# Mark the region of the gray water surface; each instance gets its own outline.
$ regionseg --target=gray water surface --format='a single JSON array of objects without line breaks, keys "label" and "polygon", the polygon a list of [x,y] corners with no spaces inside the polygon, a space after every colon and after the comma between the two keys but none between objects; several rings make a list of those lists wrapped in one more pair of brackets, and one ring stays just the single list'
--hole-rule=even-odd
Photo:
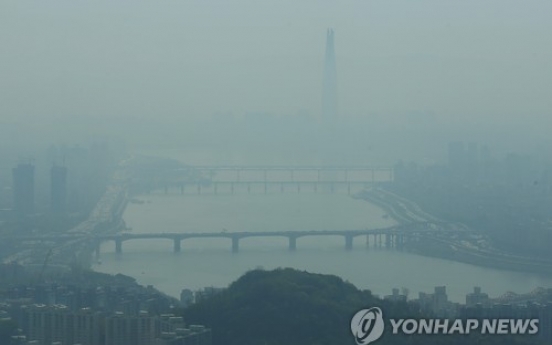
[{"label": "gray water surface", "polygon": [[[344,238],[337,237],[309,237],[297,239],[297,251],[289,252],[287,238],[249,238],[240,240],[240,253],[232,253],[230,239],[193,239],[182,241],[182,253],[173,253],[173,242],[169,240],[136,240],[124,242],[122,255],[115,254],[113,242],[103,244],[101,262],[93,267],[100,272],[121,273],[135,277],[140,284],[151,284],[170,295],[178,296],[182,288],[198,289],[207,286],[225,287],[248,270],[260,267],[266,268],[291,267],[317,273],[335,274],[363,289],[370,289],[374,294],[388,295],[393,287],[409,288],[412,299],[420,292],[431,292],[435,286],[446,285],[450,300],[463,302],[467,293],[477,285],[494,298],[508,291],[524,293],[539,287],[552,287],[551,277],[479,267],[447,260],[426,257],[409,253],[366,246],[365,236],[355,238],[353,251],[344,250]],[[124,219],[134,233],[168,232],[193,232],[307,230],[319,230],[379,228],[394,225],[394,221],[386,217],[381,209],[365,201],[354,199],[345,194],[311,193],[240,193],[233,195],[182,195],[169,191],[168,195],[158,193],[140,197],[146,204],[128,204]]]}]

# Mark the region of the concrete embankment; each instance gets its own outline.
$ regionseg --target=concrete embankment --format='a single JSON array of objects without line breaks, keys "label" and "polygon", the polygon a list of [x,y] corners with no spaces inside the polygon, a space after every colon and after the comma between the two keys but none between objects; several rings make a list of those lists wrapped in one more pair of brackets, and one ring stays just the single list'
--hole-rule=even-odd
[{"label": "concrete embankment", "polygon": [[[471,231],[461,235],[450,235],[444,230],[438,237],[423,237],[405,244],[405,250],[425,256],[436,257],[486,267],[526,272],[530,272],[548,275],[552,274],[552,262],[536,258],[523,257],[503,252],[494,248],[482,234],[477,234]],[[357,197],[370,202],[380,207],[392,218],[402,225],[415,222],[444,222],[444,221],[428,214],[419,208],[417,204],[394,193],[378,188],[362,192]],[[466,225],[455,223],[450,223],[452,227],[459,229],[469,229]]]},{"label": "concrete embankment", "polygon": [[380,207],[392,218],[401,224],[406,224],[414,222],[443,222],[443,220],[437,218],[421,210],[419,206],[413,202],[391,192],[381,189],[371,189],[358,194],[359,197],[372,203]]}]

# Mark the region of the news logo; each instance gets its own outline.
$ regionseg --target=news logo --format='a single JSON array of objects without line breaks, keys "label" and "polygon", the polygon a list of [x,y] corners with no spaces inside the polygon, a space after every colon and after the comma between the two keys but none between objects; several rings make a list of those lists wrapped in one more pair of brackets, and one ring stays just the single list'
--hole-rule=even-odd
[{"label": "news logo", "polygon": [[429,335],[433,334],[448,335],[455,335],[475,333],[491,335],[536,335],[539,331],[539,319],[516,319],[512,318],[478,319],[403,319],[392,319],[384,320],[382,310],[376,307],[359,310],[351,320],[351,331],[355,339],[356,345],[367,345],[376,341],[381,338],[387,323],[390,328],[389,334],[394,335],[398,334],[409,335]]},{"label": "news logo", "polygon": [[367,345],[377,340],[382,336],[384,329],[384,325],[383,314],[380,308],[375,307],[361,310],[354,315],[351,321],[351,331],[355,337],[355,340],[358,345]]}]

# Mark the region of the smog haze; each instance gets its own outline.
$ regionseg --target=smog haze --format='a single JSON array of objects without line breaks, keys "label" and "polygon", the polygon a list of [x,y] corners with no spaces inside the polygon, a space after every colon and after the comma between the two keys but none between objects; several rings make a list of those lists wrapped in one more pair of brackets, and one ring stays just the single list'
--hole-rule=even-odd
[{"label": "smog haze", "polygon": [[[201,145],[223,136],[208,130],[222,121],[258,117],[262,123],[268,115],[287,118],[306,117],[315,121],[320,117],[324,56],[325,33],[328,27],[335,30],[339,115],[342,122],[361,123],[367,136],[379,136],[382,129],[389,130],[394,140],[381,139],[386,145],[378,146],[379,137],[362,147],[398,147],[391,153],[394,159],[410,157],[396,153],[430,137],[445,144],[447,140],[485,140],[509,151],[520,146],[530,149],[546,143],[546,129],[549,125],[552,71],[550,67],[552,27],[547,14],[552,8],[549,1],[532,1],[524,4],[514,1],[272,1],[264,2],[239,0],[228,2],[181,1],[145,2],[3,1],[0,5],[0,76],[0,113],[4,143],[25,145],[28,141],[71,142],[81,138],[122,137],[131,147],[154,148],[158,146]],[[428,156],[421,152],[432,144],[418,144],[417,158]],[[294,143],[302,147],[303,140]]]}]

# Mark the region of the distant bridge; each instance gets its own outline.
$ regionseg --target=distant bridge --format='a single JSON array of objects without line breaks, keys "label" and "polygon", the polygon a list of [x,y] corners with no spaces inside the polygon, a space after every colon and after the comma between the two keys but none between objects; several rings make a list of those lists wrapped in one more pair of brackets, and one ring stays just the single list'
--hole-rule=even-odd
[{"label": "distant bridge", "polygon": [[344,230],[320,230],[248,232],[201,232],[179,233],[122,233],[111,235],[74,235],[40,236],[16,237],[20,240],[35,241],[59,241],[80,239],[92,242],[95,247],[96,256],[100,257],[100,245],[105,241],[115,241],[115,252],[119,254],[123,253],[123,242],[131,240],[166,239],[173,241],[173,252],[180,252],[182,240],[197,238],[225,238],[231,240],[231,248],[236,254],[239,250],[239,243],[241,239],[251,237],[283,237],[288,238],[288,246],[291,251],[297,250],[297,238],[313,236],[339,236],[345,238],[345,250],[351,250],[353,246],[353,239],[358,236],[365,236],[368,244],[371,235],[375,244],[382,245],[382,239],[387,248],[401,248],[405,241],[426,236],[445,234],[453,234],[466,233],[466,229],[446,228],[447,223],[425,222],[408,224],[376,229]]},{"label": "distant bridge", "polygon": [[353,247],[353,238],[365,235],[368,243],[369,241],[369,236],[373,236],[373,242],[382,246],[382,236],[386,247],[390,248],[395,247],[401,248],[406,240],[416,237],[448,233],[465,233],[465,230],[455,230],[451,229],[445,230],[439,227],[439,223],[420,222],[406,225],[399,225],[391,227],[375,229],[345,230],[313,230],[291,231],[241,232],[229,232],[223,231],[219,232],[191,233],[123,233],[114,235],[102,236],[96,238],[96,256],[99,257],[100,250],[99,243],[106,241],[115,241],[115,253],[122,253],[122,244],[124,241],[141,239],[168,239],[173,241],[173,248],[174,252],[181,252],[181,241],[194,238],[226,238],[231,240],[231,248],[234,253],[239,252],[239,243],[241,239],[251,237],[284,237],[288,238],[288,247],[291,252],[297,249],[297,239],[302,237],[317,236],[339,236],[344,238],[345,242],[345,249],[350,251]]},{"label": "distant bridge", "polygon": [[352,172],[363,172],[370,173],[370,179],[364,180],[372,182],[374,181],[376,172],[385,172],[389,174],[389,180],[393,179],[393,167],[385,167],[363,166],[359,165],[349,166],[332,165],[328,166],[304,166],[282,165],[262,165],[256,166],[234,165],[223,165],[203,166],[192,166],[176,169],[178,171],[197,171],[212,174],[219,172],[234,172],[236,177],[236,181],[240,181],[241,172],[258,172],[263,174],[263,178],[262,181],[266,181],[267,177],[270,172],[281,172],[286,171],[290,173],[289,178],[293,181],[296,172],[309,172],[316,173],[316,181],[322,181],[322,172],[342,172],[346,175],[344,181],[348,181],[349,173]]},{"label": "distant bridge", "polygon": [[[192,180],[176,178],[167,179],[162,182],[162,186],[167,194],[170,188],[180,188],[181,195],[191,188],[197,195],[207,190],[213,194],[224,193],[234,194],[238,189],[246,187],[248,192],[261,190],[265,193],[272,191],[286,192],[291,191],[299,193],[305,191],[317,193],[321,190],[332,192],[346,192],[351,195],[351,190],[359,190],[375,183],[393,180],[393,168],[389,167],[357,166],[294,166],[288,165],[266,166],[219,165],[221,166],[191,166],[172,170],[176,173],[184,173],[189,176],[195,173],[203,177]],[[223,174],[225,178],[221,179],[220,174]]]},{"label": "distant bridge", "polygon": [[175,188],[180,188],[180,193],[184,194],[191,190],[193,194],[234,194],[240,191],[249,193],[254,192],[260,192],[267,194],[270,192],[276,192],[280,193],[289,192],[299,193],[308,192],[319,193],[317,192],[344,193],[350,194],[359,191],[372,185],[372,182],[347,181],[249,181],[199,181],[194,183],[192,182],[165,183],[164,192],[168,193],[169,189],[169,185]]}]

